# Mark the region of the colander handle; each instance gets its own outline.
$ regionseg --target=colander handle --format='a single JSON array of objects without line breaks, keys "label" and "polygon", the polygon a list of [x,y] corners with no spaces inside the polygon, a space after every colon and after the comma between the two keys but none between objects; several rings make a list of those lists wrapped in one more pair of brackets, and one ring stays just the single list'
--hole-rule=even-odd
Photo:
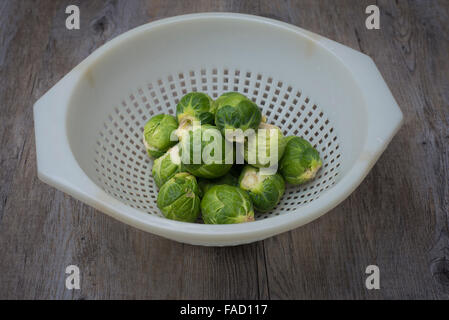
[{"label": "colander handle", "polygon": [[377,67],[371,57],[334,41],[312,33],[306,30],[301,30],[301,32],[308,36],[311,41],[316,41],[334,54],[345,66],[351,73],[361,92],[366,105],[368,123],[367,132],[362,158],[369,159],[373,165],[377,159],[385,149],[403,123],[403,114],[386,83]]},{"label": "colander handle", "polygon": [[34,104],[33,110],[34,116],[37,167],[38,177],[43,181],[57,187],[65,186],[74,184],[79,177],[85,176],[76,161],[70,148],[67,133],[67,113],[69,109],[69,101],[73,87],[76,82],[77,73],[72,71],[61,80]]},{"label": "colander handle", "polygon": [[368,120],[367,137],[365,147],[365,152],[371,152],[376,160],[385,149],[398,130],[399,130],[403,122],[403,114],[380,72],[372,59],[365,55],[359,55],[359,57],[364,58],[363,64],[358,61],[353,61],[351,68],[356,79],[360,86],[362,94],[367,106]]},{"label": "colander handle", "polygon": [[323,42],[326,47],[334,52],[352,74],[355,81],[359,87],[366,105],[368,123],[367,132],[367,136],[362,154],[362,158],[369,159],[373,165],[377,159],[385,149],[395,134],[401,126],[403,121],[403,114],[381,74],[374,62],[369,56],[347,47],[328,39],[324,39]]}]

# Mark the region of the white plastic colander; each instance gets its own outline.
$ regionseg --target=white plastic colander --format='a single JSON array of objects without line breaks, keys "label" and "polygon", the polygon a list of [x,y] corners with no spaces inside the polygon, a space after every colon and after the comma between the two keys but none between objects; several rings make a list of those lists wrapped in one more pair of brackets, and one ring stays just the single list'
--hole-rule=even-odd
[{"label": "white plastic colander", "polygon": [[[222,13],[208,13],[180,16],[153,22],[131,30],[102,46],[69,73],[34,105],[38,173],[40,179],[121,221],[146,231],[185,243],[205,245],[235,245],[260,240],[305,224],[321,216],[346,198],[362,181],[401,125],[402,113],[372,60],[367,56],[330,40],[291,25],[273,20],[249,15]],[[215,98],[226,91],[237,91],[246,95],[258,104],[269,122],[280,127],[286,135],[302,136],[318,149],[323,159],[323,167],[314,181],[299,187],[288,187],[280,203],[272,212],[256,215],[256,222],[233,225],[210,225],[178,222],[164,218],[156,206],[157,190],[151,175],[152,162],[146,154],[142,141],[143,126],[151,116],[162,113],[174,114],[179,99],[189,91],[203,91]]]}]

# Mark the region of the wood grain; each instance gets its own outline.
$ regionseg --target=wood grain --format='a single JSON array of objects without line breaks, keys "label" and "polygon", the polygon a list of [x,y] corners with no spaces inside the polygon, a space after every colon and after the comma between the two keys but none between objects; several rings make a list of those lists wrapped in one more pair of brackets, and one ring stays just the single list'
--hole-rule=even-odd
[{"label": "wood grain", "polygon": [[[446,0],[388,1],[329,0],[283,1],[52,1],[0,1],[0,264],[0,299],[267,299],[449,299],[449,38],[449,4]],[[205,248],[181,244],[130,228],[37,180],[32,106],[35,101],[91,52],[112,38],[136,26],[165,17],[188,13],[207,11],[226,11],[248,13],[270,17],[303,27],[368,54],[374,59],[405,115],[405,124],[361,186],[342,204],[321,218],[299,229],[253,244],[227,248]],[[79,4],[81,12],[81,30],[69,31],[65,29],[65,8],[70,4]],[[365,7],[375,2],[381,9],[381,30],[365,29]],[[71,263],[81,268],[81,290],[65,290],[65,269]],[[366,265],[377,264],[381,272],[381,290],[369,290],[364,287]]]}]

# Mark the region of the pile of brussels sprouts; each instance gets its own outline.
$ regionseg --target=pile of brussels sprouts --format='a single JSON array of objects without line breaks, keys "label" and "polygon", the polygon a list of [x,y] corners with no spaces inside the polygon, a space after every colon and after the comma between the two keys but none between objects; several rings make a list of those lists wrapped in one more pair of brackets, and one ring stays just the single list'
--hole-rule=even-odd
[{"label": "pile of brussels sprouts", "polygon": [[196,222],[200,216],[205,224],[227,224],[254,221],[254,210],[264,213],[275,208],[284,194],[285,184],[300,185],[313,179],[322,165],[319,153],[304,139],[294,136],[284,137],[280,129],[273,125],[268,124],[257,105],[245,96],[236,92],[226,93],[214,100],[204,93],[192,92],[185,95],[177,105],[176,116],[162,114],[152,117],[144,127],[144,144],[149,156],[154,159],[152,174],[156,185],[159,189],[157,205],[167,219],[189,222]]}]

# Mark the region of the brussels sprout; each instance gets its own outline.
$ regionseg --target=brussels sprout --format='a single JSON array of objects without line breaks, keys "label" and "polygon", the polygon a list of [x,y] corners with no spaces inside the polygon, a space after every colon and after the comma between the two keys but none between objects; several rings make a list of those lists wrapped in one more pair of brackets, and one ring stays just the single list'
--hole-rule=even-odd
[{"label": "brussels sprout", "polygon": [[157,207],[161,210],[165,217],[169,219],[187,222],[195,222],[199,215],[200,209],[200,199],[198,195],[198,185],[195,177],[187,173],[184,172],[178,173],[164,184],[161,188],[157,198]]},{"label": "brussels sprout", "polygon": [[[248,137],[248,141],[245,145],[244,154],[245,161],[255,167],[265,167],[265,168],[277,166],[283,155],[285,150],[286,144],[285,138],[281,130],[277,126],[265,123],[261,123],[255,135]],[[276,150],[277,148],[277,153],[272,154],[271,149]]]},{"label": "brussels sprout", "polygon": [[226,184],[224,185],[238,186],[238,179],[239,178],[234,175],[230,172],[219,178],[215,179],[206,179],[200,178],[198,184],[200,191],[200,197],[202,197],[212,186]]},{"label": "brussels sprout", "polygon": [[254,209],[248,194],[243,190],[236,186],[222,185],[215,185],[208,190],[201,201],[201,209],[203,221],[207,224],[228,224],[254,221]]},{"label": "brussels sprout", "polygon": [[181,159],[180,154],[179,145],[176,145],[170,149],[162,156],[154,160],[154,162],[152,170],[152,174],[155,182],[158,188],[161,188],[163,184],[173,177],[177,173],[181,172]]},{"label": "brussels sprout", "polygon": [[161,156],[171,147],[176,144],[176,141],[172,141],[170,138],[173,131],[177,129],[178,125],[176,118],[170,115],[161,114],[153,117],[147,122],[144,128],[143,141],[149,155],[154,158],[157,158]]},{"label": "brussels sprout", "polygon": [[176,108],[176,113],[177,117],[180,127],[185,127],[187,123],[191,125],[195,120],[201,124],[213,124],[214,120],[214,116],[213,101],[207,94],[198,92],[192,92],[187,94],[181,99]]},{"label": "brussels sprout", "polygon": [[214,103],[214,109],[217,110],[223,106],[228,105],[234,106],[240,103],[241,101],[248,100],[248,98],[244,95],[240,93],[236,92],[226,92],[228,93],[224,93],[217,98]]},{"label": "brussels sprout", "polygon": [[239,179],[239,187],[247,191],[256,210],[262,212],[266,212],[272,210],[279,202],[285,191],[285,182],[281,175],[277,173],[273,175],[264,175],[263,170],[247,165],[242,172]]},{"label": "brussels sprout", "polygon": [[193,128],[186,137],[181,140],[181,159],[184,169],[197,177],[211,179],[223,176],[231,169],[233,161],[233,149],[231,144],[224,139],[220,132],[215,126],[209,125],[202,126]]},{"label": "brussels sprout", "polygon": [[287,143],[285,152],[283,157],[281,160],[279,170],[286,182],[295,185],[303,184],[313,179],[322,165],[322,161],[318,152],[309,142],[299,137],[287,137]]},{"label": "brussels sprout", "polygon": [[235,131],[233,136],[226,136],[226,139],[232,141],[243,142],[245,131],[249,129],[256,129],[260,124],[262,117],[261,111],[256,104],[241,94],[236,92],[231,92],[221,95],[215,102],[215,124],[225,136],[227,130],[234,130],[241,129],[242,132]]}]

